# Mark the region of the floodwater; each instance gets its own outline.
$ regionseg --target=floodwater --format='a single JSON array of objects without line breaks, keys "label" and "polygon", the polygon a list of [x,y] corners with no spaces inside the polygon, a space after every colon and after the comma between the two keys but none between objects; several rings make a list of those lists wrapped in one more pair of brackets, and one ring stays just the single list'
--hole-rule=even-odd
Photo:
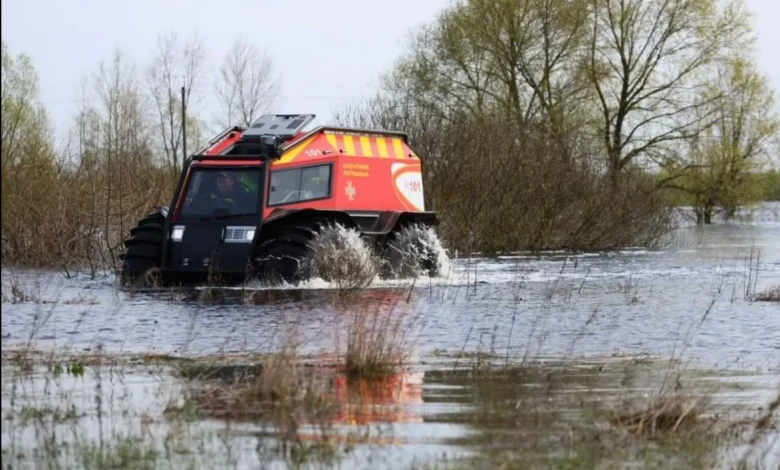
[{"label": "floodwater", "polygon": [[[339,300],[337,289],[322,282],[284,291],[253,287],[211,291],[203,289],[129,293],[116,289],[114,276],[65,278],[61,273],[3,269],[2,341],[3,351],[3,410],[19,407],[18,387],[6,380],[8,350],[30,346],[43,351],[189,355],[259,353],[277,351],[292,327],[304,355],[331,354],[344,348],[343,335],[354,313],[365,307],[384,318],[402,317],[413,367],[391,400],[392,413],[362,421],[391,423],[377,437],[365,438],[351,451],[348,468],[375,467],[400,468],[437,457],[442,453],[492,455],[521,445],[525,457],[559,446],[570,449],[594,446],[562,437],[574,434],[570,425],[614,405],[608,400],[626,392],[644,397],[663,386],[663,368],[635,366],[646,360],[655,365],[677,358],[695,372],[695,383],[719,383],[719,403],[755,410],[768,404],[780,387],[780,304],[752,301],[755,294],[780,283],[780,204],[766,204],[743,220],[703,227],[688,226],[675,231],[665,248],[601,253],[512,254],[494,259],[453,257],[450,268],[442,278],[403,282],[378,282],[348,301]],[[78,425],[94,438],[107,426],[94,411],[95,395],[111,394],[103,400],[114,419],[136,420],[131,427],[143,435],[144,426],[158,429],[143,439],[171,437],[159,415],[182,382],[158,370],[154,373],[137,368],[99,379],[90,373],[78,379],[64,374],[53,393],[45,370],[30,375],[26,399],[73,403],[76,410],[91,409]],[[266,429],[256,422],[230,426],[230,440],[218,434],[196,439],[188,434],[188,445],[208,450],[216,469],[228,463],[247,469],[264,460],[258,446],[266,439]],[[477,381],[444,372],[472,366],[484,356],[498,364],[532,364],[543,369],[534,374],[526,367],[509,381],[490,382],[487,395]],[[35,431],[15,429],[3,420],[3,454],[11,437],[22,443]],[[568,361],[581,363],[574,372],[549,365]],[[361,421],[346,410],[334,423],[352,423]],[[780,461],[780,444],[775,443],[769,454],[772,465]],[[197,420],[204,429],[222,429],[212,420]],[[190,449],[178,456],[201,455]],[[633,463],[637,455],[621,455]],[[394,446],[379,445],[385,438]],[[499,464],[483,462],[485,469]],[[684,462],[676,468],[693,468]]]},{"label": "floodwater", "polygon": [[[421,358],[436,352],[478,351],[516,358],[633,354],[676,355],[684,348],[686,356],[708,366],[777,367],[780,363],[780,307],[775,303],[751,302],[752,295],[780,282],[780,204],[767,205],[749,222],[683,228],[675,233],[669,248],[586,254],[547,253],[537,256],[521,254],[490,259],[454,259],[448,272],[442,278],[409,282],[377,282],[357,297],[384,310],[403,312],[414,329],[414,349]],[[274,350],[282,327],[294,321],[306,347],[313,352],[329,350],[332,335],[327,334],[344,314],[331,285],[313,282],[310,288],[285,291],[238,289],[221,291],[216,299],[204,290],[130,293],[116,289],[114,276],[64,278],[61,273],[2,270],[4,298],[11,295],[9,286],[15,282],[36,300],[15,303],[3,300],[2,346],[26,345],[32,336],[37,347],[83,350],[99,346],[108,351],[200,354]]]}]

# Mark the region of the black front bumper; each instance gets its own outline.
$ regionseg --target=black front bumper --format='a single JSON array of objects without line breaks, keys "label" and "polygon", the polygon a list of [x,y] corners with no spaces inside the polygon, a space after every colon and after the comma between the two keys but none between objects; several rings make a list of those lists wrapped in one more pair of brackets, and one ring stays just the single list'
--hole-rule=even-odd
[{"label": "black front bumper", "polygon": [[166,284],[222,283],[229,284],[243,281],[251,271],[251,262],[255,244],[251,241],[243,242],[228,242],[224,240],[226,224],[187,224],[181,241],[169,240],[166,247],[166,255],[162,270],[163,280]]}]

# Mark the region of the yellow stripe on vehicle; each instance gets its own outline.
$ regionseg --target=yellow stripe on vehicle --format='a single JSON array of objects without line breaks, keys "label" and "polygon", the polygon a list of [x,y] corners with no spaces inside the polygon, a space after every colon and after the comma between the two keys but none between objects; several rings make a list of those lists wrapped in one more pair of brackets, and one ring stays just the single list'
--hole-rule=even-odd
[{"label": "yellow stripe on vehicle", "polygon": [[389,156],[385,138],[381,137],[376,138],[378,152],[380,157],[384,158],[388,158]]},{"label": "yellow stripe on vehicle", "polygon": [[353,137],[354,136],[349,135],[345,135],[343,136],[346,153],[346,154],[350,156],[354,156],[356,155],[354,142]]},{"label": "yellow stripe on vehicle", "polygon": [[316,136],[312,136],[307,139],[303,142],[297,145],[290,150],[286,152],[277,160],[272,165],[288,163],[292,161],[313,141]]},{"label": "yellow stripe on vehicle", "polygon": [[370,157],[374,156],[372,151],[369,137],[363,136],[361,136],[360,139],[363,156]]},{"label": "yellow stripe on vehicle", "polygon": [[339,152],[340,150],[337,140],[337,138],[335,134],[327,133],[326,135],[326,139],[336,152]]},{"label": "yellow stripe on vehicle", "polygon": [[392,141],[392,145],[394,149],[395,157],[397,159],[401,159],[405,158],[402,140],[399,138],[393,138]]}]

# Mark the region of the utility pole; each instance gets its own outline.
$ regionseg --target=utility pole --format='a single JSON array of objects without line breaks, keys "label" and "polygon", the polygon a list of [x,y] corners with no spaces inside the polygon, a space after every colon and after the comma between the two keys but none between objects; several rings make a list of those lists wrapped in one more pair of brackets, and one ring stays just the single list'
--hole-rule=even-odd
[{"label": "utility pole", "polygon": [[182,157],[182,165],[186,161],[187,157],[187,145],[186,122],[186,104],[185,99],[186,95],[184,85],[181,88],[181,99],[182,135],[182,146],[183,150]]}]

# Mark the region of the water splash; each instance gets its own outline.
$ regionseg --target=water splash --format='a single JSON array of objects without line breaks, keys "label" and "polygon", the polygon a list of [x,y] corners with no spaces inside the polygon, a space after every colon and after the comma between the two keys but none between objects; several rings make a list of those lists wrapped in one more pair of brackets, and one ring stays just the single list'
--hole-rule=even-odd
[{"label": "water splash", "polygon": [[398,234],[390,239],[387,250],[387,257],[393,277],[399,278],[420,277],[438,277],[452,269],[450,259],[438,235],[433,227],[420,224],[410,224],[401,229]]},{"label": "water splash", "polygon": [[303,260],[301,267],[305,274],[304,279],[320,279],[333,284],[340,289],[362,289],[368,287],[378,275],[382,265],[382,261],[362,239],[358,230],[336,223],[322,226],[315,234],[311,243],[312,253],[308,258]]},{"label": "water splash", "polygon": [[300,270],[303,280],[293,285],[285,283],[268,286],[260,281],[250,281],[241,288],[257,289],[274,288],[359,290],[374,287],[405,287],[411,285],[413,279],[441,280],[450,275],[453,268],[450,258],[434,228],[415,224],[404,227],[400,232],[391,238],[384,253],[375,250],[367,243],[356,229],[335,223],[322,225],[311,241],[312,254],[301,262]]}]

